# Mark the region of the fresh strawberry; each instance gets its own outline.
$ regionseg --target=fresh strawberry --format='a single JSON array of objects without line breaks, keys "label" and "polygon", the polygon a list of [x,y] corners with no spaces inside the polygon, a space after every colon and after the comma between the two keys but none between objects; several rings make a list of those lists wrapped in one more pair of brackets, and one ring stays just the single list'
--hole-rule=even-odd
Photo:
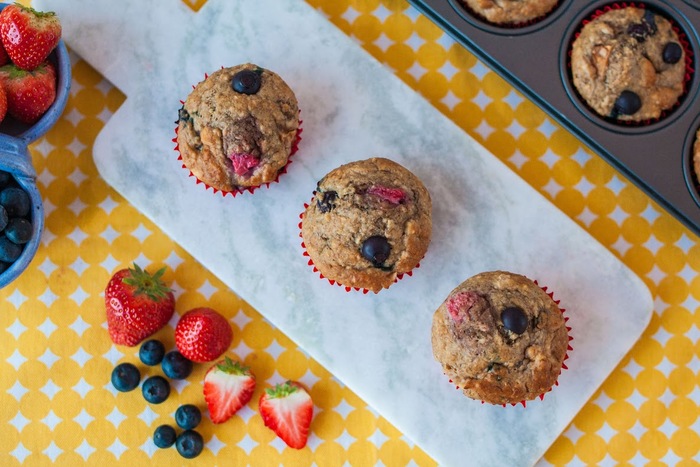
[{"label": "fresh strawberry", "polygon": [[6,64],[10,63],[10,59],[2,44],[1,40],[0,42],[0,66],[6,65]]},{"label": "fresh strawberry", "polygon": [[256,384],[255,377],[248,367],[243,366],[239,362],[235,362],[228,357],[217,362],[208,370],[204,377],[203,392],[209,411],[212,422],[218,424],[226,421],[251,400]]},{"label": "fresh strawberry", "polygon": [[216,360],[227,350],[231,343],[233,337],[233,333],[230,325],[226,318],[211,308],[202,307],[189,310],[179,319],[175,331],[175,343],[180,353],[188,359],[194,362],[208,362]]},{"label": "fresh strawberry", "polygon": [[45,62],[32,71],[25,71],[11,64],[0,67],[0,83],[6,92],[8,104],[8,114],[19,121],[30,124],[34,123],[42,116],[55,100],[56,96],[56,76],[55,69],[50,62]]},{"label": "fresh strawberry", "polygon": [[171,289],[162,282],[161,278],[165,271],[164,267],[152,275],[142,269],[134,263],[134,267],[117,271],[108,282],[105,293],[106,314],[109,334],[114,343],[120,345],[134,346],[163,327],[171,318],[174,312],[174,296]]},{"label": "fresh strawberry", "polygon": [[311,397],[301,384],[293,381],[288,381],[271,388],[267,388],[259,399],[259,410],[265,426],[271,429],[289,446],[296,449],[301,449],[306,445],[313,413],[313,403]]},{"label": "fresh strawberry", "polygon": [[62,29],[58,16],[53,12],[41,12],[17,3],[6,6],[0,13],[0,39],[12,62],[20,68],[31,71],[45,61],[51,52],[57,45],[61,37]]}]

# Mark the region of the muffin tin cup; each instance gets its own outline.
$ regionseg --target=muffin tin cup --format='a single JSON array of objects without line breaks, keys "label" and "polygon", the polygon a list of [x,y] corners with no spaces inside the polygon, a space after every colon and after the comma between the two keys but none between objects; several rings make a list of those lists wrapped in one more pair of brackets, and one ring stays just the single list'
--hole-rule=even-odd
[{"label": "muffin tin cup", "polygon": [[[69,96],[72,76],[70,58],[63,40],[61,40],[55,50],[50,54],[49,59],[56,69],[57,78],[56,89],[56,99],[46,112],[38,121],[31,125],[19,123],[7,115],[0,126],[0,170],[10,173],[15,179],[20,187],[29,195],[32,206],[31,218],[32,226],[32,236],[30,241],[26,243],[19,258],[0,274],[0,288],[7,286],[23,273],[31,262],[37,252],[44,226],[44,209],[41,195],[36,184],[37,174],[33,166],[29,149],[29,145],[41,137],[53,126],[63,113]],[[7,5],[2,3],[0,10]]]},{"label": "muffin tin cup", "polygon": [[[700,236],[700,203],[697,186],[692,183],[693,177],[688,175],[692,154],[686,142],[698,129],[697,117],[700,112],[700,81],[698,74],[700,2],[691,1],[649,0],[638,2],[613,2],[609,0],[563,0],[554,11],[539,21],[519,28],[503,27],[485,22],[462,7],[458,0],[408,0],[412,4],[513,86],[540,107],[554,120],[572,133],[696,234]],[[686,91],[679,104],[659,120],[640,125],[614,123],[590,110],[574,89],[568,67],[570,47],[583,21],[595,15],[596,11],[621,3],[653,9],[672,21],[684,35],[687,42],[685,48],[692,56],[687,64],[688,76]]]}]

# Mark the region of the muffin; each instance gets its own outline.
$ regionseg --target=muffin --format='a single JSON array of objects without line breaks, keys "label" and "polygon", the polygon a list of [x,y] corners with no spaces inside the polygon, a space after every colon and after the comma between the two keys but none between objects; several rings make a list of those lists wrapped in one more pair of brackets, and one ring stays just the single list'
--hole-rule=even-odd
[{"label": "muffin", "polygon": [[299,108],[294,92],[276,73],[249,63],[218,70],[196,85],[179,110],[176,142],[184,165],[199,180],[217,190],[236,193],[275,181],[285,168],[298,140],[299,126]]},{"label": "muffin", "polygon": [[628,6],[609,10],[585,24],[572,44],[571,57],[571,70],[573,84],[583,100],[600,116],[627,122],[643,122],[658,119],[678,102],[685,89],[686,75],[686,52],[677,33],[668,19],[649,9]]},{"label": "muffin", "polygon": [[525,276],[504,271],[494,271],[477,274],[453,289],[433,315],[431,337],[434,357],[442,366],[444,373],[470,398],[493,404],[515,404],[531,400],[549,391],[557,381],[569,348],[568,330],[562,311],[551,295]]},{"label": "muffin", "polygon": [[523,25],[543,17],[555,8],[560,0],[460,0],[469,10],[491,23],[501,25]]},{"label": "muffin", "polygon": [[313,197],[302,216],[301,231],[304,247],[313,264],[324,278],[349,288],[362,289],[377,292],[388,287],[404,274],[409,273],[416,267],[427,251],[431,239],[432,229],[431,213],[432,207],[430,195],[423,183],[411,172],[396,162],[383,158],[373,158],[346,164],[334,169],[319,181]]}]

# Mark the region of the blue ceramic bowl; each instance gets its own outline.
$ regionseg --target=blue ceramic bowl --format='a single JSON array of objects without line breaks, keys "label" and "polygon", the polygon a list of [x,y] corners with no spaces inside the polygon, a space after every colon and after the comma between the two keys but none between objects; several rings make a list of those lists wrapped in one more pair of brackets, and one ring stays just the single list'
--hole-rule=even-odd
[{"label": "blue ceramic bowl", "polygon": [[[65,45],[62,40],[48,58],[56,68],[57,78],[56,99],[41,119],[32,125],[23,124],[14,120],[7,116],[0,125],[0,170],[11,173],[21,187],[29,194],[32,204],[32,212],[31,216],[33,231],[31,240],[25,244],[20,257],[0,274],[0,288],[4,287],[16,279],[27,268],[34,257],[39,246],[44,225],[44,210],[41,196],[36,185],[36,172],[33,166],[28,146],[47,132],[56,122],[63,112],[70,92],[71,78],[71,62]],[[7,5],[1,3],[0,10]]]}]

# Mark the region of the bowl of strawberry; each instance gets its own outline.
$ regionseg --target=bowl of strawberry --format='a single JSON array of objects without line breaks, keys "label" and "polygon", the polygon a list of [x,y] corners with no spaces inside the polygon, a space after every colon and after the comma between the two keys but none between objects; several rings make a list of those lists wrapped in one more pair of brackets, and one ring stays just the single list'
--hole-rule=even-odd
[{"label": "bowl of strawberry", "polygon": [[71,64],[67,49],[61,38],[61,24],[54,12],[42,12],[17,4],[0,4],[0,289],[15,280],[28,266],[34,257],[38,248],[44,224],[44,211],[41,195],[36,184],[37,174],[32,162],[29,145],[45,134],[57,121],[63,112],[69,95],[71,82]]}]

